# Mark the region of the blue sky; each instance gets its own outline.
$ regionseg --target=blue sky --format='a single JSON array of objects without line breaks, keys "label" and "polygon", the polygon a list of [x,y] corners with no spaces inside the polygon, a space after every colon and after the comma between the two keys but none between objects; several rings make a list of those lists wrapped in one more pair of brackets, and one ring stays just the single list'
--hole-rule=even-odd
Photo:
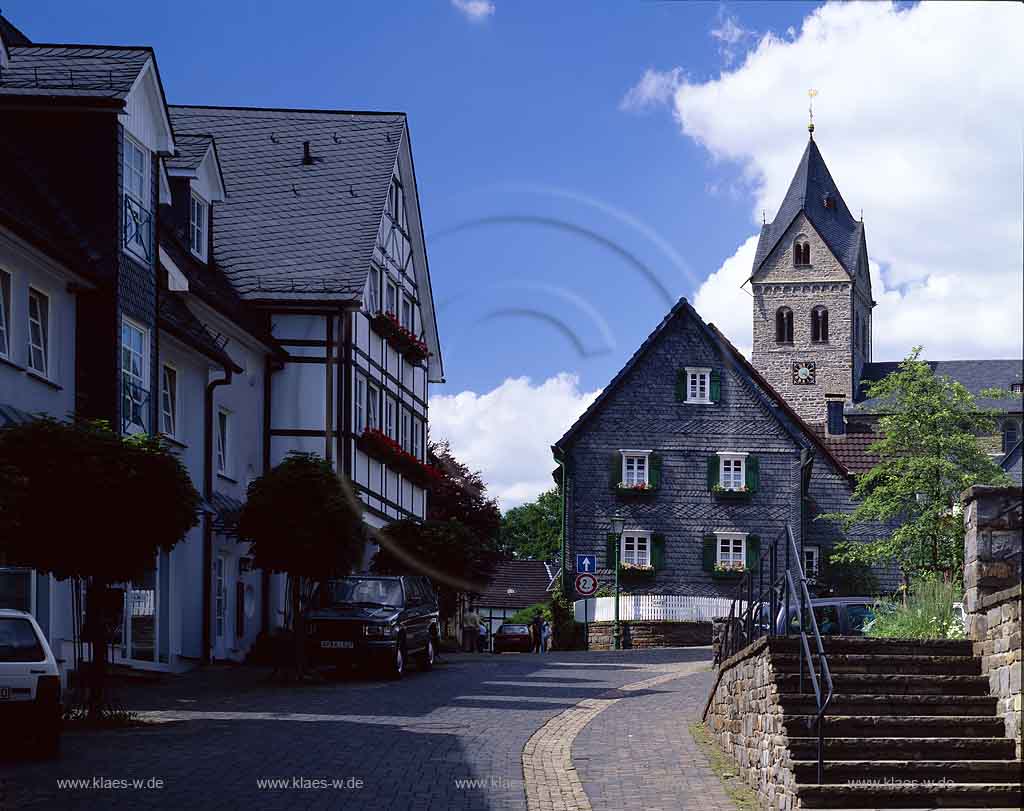
[{"label": "blue sky", "polygon": [[1024,8],[1020,4],[924,3],[529,2],[522,0],[422,0],[418,2],[173,2],[7,0],[3,12],[36,41],[151,44],[171,103],[403,110],[409,119],[448,382],[434,389],[431,435],[448,438],[461,458],[482,471],[505,507],[550,487],[550,446],[603,387],[679,296],[686,295],[743,350],[750,342],[751,300],[739,287],[749,274],[762,208],[772,218],[806,142],[807,89],[815,87],[816,140],[851,210],[864,212],[873,283],[875,360],[897,360],[919,343],[931,358],[1021,357],[1022,154]]}]

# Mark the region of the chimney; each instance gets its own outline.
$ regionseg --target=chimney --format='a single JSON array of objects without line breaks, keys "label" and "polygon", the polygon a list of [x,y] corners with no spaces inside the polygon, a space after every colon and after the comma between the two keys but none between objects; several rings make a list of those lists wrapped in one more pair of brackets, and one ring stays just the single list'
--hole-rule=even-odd
[{"label": "chimney", "polygon": [[846,424],[844,415],[845,395],[826,395],[827,405],[827,412],[826,433],[829,437],[842,436],[846,435]]},{"label": "chimney", "polygon": [[303,148],[304,152],[302,161],[303,165],[311,165],[315,162],[311,154],[309,141],[303,141]]}]

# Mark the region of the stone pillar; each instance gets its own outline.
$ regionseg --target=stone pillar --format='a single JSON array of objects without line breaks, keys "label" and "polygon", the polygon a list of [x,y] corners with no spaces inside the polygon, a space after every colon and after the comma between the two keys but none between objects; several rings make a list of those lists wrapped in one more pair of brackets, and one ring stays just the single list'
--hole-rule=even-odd
[{"label": "stone pillar", "polygon": [[984,619],[980,604],[984,598],[997,592],[1020,585],[1022,558],[1022,493],[1021,487],[999,487],[976,485],[967,489],[961,496],[965,523],[964,576],[965,600],[964,607],[968,620],[968,635],[976,640],[985,634],[985,628],[975,628],[974,624]]}]

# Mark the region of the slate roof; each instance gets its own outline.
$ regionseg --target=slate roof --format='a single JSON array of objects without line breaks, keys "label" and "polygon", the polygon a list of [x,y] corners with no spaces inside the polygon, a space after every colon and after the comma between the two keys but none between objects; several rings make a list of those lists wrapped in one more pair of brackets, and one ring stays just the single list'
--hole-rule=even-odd
[{"label": "slate roof", "polygon": [[37,96],[103,98],[124,101],[147,61],[153,57],[152,48],[141,46],[67,45],[33,44],[9,47],[10,62],[0,75],[0,95],[13,96]]},{"label": "slate roof", "polygon": [[[177,106],[169,108],[176,134],[209,134],[215,138],[222,169],[230,184],[230,197],[213,209],[214,259],[243,299],[265,300],[313,300],[356,301],[361,299],[392,173],[406,126],[404,113],[392,113]],[[315,163],[303,166],[303,144],[308,140]]]},{"label": "slate roof", "polygon": [[195,170],[201,163],[214,140],[209,134],[178,134],[175,139],[176,155],[165,158],[165,164],[168,170],[176,169],[187,170]]},{"label": "slate roof", "polygon": [[161,328],[198,350],[211,359],[238,372],[243,371],[230,357],[224,349],[189,308],[178,293],[162,290],[159,297],[158,316]]},{"label": "slate roof", "polygon": [[[856,273],[861,246],[864,242],[863,223],[854,219],[829,172],[815,141],[811,137],[802,156],[788,190],[773,221],[762,227],[754,258],[752,276],[756,273],[800,212],[804,212],[833,254],[852,277]],[[835,202],[835,208],[825,208],[824,201],[825,195],[831,195]]]},{"label": "slate roof", "polygon": [[214,490],[210,498],[210,505],[214,511],[213,527],[217,531],[224,534],[236,535],[237,531],[238,520],[244,506],[244,502],[224,493]]},{"label": "slate roof", "polygon": [[545,561],[521,560],[509,560],[499,563],[490,582],[475,601],[478,606],[485,607],[518,609],[527,607],[539,602],[546,602],[551,599],[548,590],[553,574]]},{"label": "slate roof", "polygon": [[19,29],[10,22],[7,18],[0,14],[0,36],[8,48],[17,45],[27,45],[31,44],[30,39]]},{"label": "slate roof", "polygon": [[[1003,360],[980,360],[926,361],[937,376],[947,376],[961,383],[976,397],[979,407],[1017,413],[1022,411],[1022,397],[996,399],[978,396],[983,389],[998,388],[1009,390],[1011,384],[1024,382],[1024,360],[1019,359]],[[859,389],[856,403],[845,408],[847,414],[886,413],[886,403],[882,398],[866,399],[864,393],[866,386],[862,383]],[[861,377],[867,381],[878,381],[897,370],[900,362],[879,362],[865,364]]]},{"label": "slate roof", "polygon": [[875,466],[879,460],[878,455],[867,451],[870,445],[882,438],[882,434],[873,430],[871,426],[851,421],[846,425],[847,433],[841,436],[827,436],[824,425],[816,425],[812,428],[821,441],[827,445],[834,456],[852,473],[858,475],[865,473]]}]

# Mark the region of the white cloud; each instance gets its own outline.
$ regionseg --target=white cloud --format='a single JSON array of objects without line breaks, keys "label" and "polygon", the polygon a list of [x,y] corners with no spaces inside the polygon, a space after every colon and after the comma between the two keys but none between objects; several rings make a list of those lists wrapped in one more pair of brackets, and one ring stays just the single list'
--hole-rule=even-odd
[{"label": "white cloud", "polygon": [[[824,5],[806,17],[795,39],[764,35],[739,67],[704,83],[682,80],[673,99],[674,112],[684,134],[703,144],[717,160],[738,163],[752,201],[752,222],[759,225],[762,208],[772,217],[785,193],[806,140],[807,88],[820,90],[815,102],[816,140],[848,206],[857,215],[863,208],[875,299],[874,342],[876,360],[901,358],[914,344],[924,344],[929,358],[1019,357],[1021,352],[1022,294],[1022,169],[1020,121],[1024,120],[1024,97],[1018,79],[1024,72],[1024,17],[1016,4],[925,3],[906,8],[880,3]],[[751,244],[749,240],[701,286],[694,300],[705,317],[719,322],[739,345],[749,345],[751,299],[733,283],[742,274],[739,264]]]},{"label": "white cloud", "polygon": [[620,103],[620,109],[629,111],[642,110],[655,106],[659,106],[668,103],[672,98],[682,83],[682,72],[679,67],[671,70],[662,72],[652,69],[647,69],[638,83],[628,90]]},{"label": "white cloud", "polygon": [[720,6],[717,17],[719,26],[710,30],[710,36],[719,42],[719,52],[727,65],[732,65],[739,50],[739,46],[746,41],[756,37],[756,32],[743,28],[735,16],[726,12],[724,6]]},{"label": "white cloud", "polygon": [[465,15],[470,21],[480,21],[495,14],[496,8],[494,3],[487,0],[451,0],[452,6]]},{"label": "white cloud", "polygon": [[563,372],[535,386],[528,377],[509,378],[493,390],[482,394],[467,390],[454,395],[439,395],[430,398],[431,439],[448,439],[456,457],[470,468],[481,471],[490,494],[497,497],[503,510],[531,500],[554,484],[550,473],[555,467],[550,447],[593,401],[600,391],[580,392],[578,376]]},{"label": "white cloud", "polygon": [[749,357],[752,344],[752,300],[749,294],[741,290],[741,286],[749,278],[757,242],[757,234],[746,240],[731,257],[726,260],[719,269],[706,279],[695,295],[693,305],[704,320],[715,324],[743,354]]}]

